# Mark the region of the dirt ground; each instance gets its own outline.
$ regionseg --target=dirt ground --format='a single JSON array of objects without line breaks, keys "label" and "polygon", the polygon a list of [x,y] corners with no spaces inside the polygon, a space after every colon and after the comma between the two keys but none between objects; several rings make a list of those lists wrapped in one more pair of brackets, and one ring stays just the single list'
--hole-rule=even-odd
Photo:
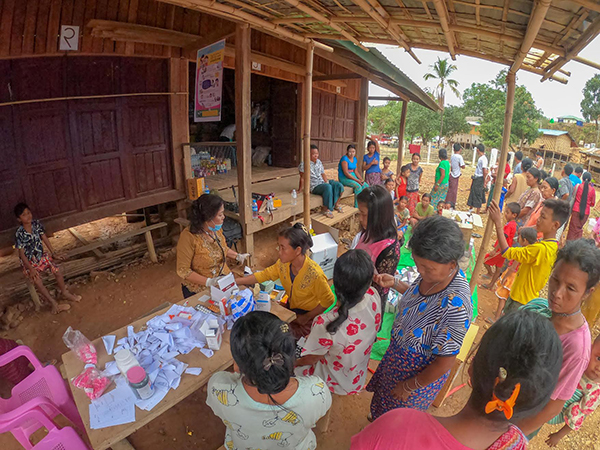
[{"label": "dirt ground", "polygon": [[[87,278],[71,284],[72,290],[83,297],[82,303],[73,306],[68,312],[53,317],[47,309],[40,312],[28,311],[20,326],[7,332],[0,333],[2,337],[23,340],[41,360],[58,359],[67,350],[62,341],[62,334],[69,325],[80,330],[90,339],[95,339],[125,325],[166,301],[176,302],[182,298],[179,278],[175,272],[175,251],[163,252],[158,265],[142,261],[109,274],[98,275],[93,279]],[[131,436],[130,441],[137,450],[188,449],[216,449],[222,444],[225,427],[212,413],[205,403],[205,390],[201,389]],[[355,396],[334,398],[329,431],[317,436],[320,450],[348,449],[351,436],[357,433],[368,424],[366,417],[368,412],[371,393],[364,392]],[[594,414],[586,420],[582,430],[563,440],[558,449],[599,449],[600,414]],[[255,262],[258,267],[264,267],[277,260],[276,235],[278,226],[257,234]],[[479,315],[476,322],[482,334],[487,328],[485,318],[494,314],[497,303],[492,292],[479,288]],[[467,385],[447,399],[442,407],[431,411],[435,415],[453,415],[466,403],[470,391]],[[470,185],[471,172],[467,168],[460,182],[458,208],[465,209]],[[546,448],[544,440],[549,431],[558,427],[545,426],[539,436],[534,439],[529,447],[534,450]],[[0,435],[0,449],[11,450],[21,448],[10,434]],[[431,188],[435,166],[425,166],[422,193]],[[59,246],[74,245],[65,243],[73,237],[63,231],[52,238]],[[123,232],[129,225],[122,219],[112,218],[109,225]],[[13,256],[0,259],[0,268],[14,268],[15,261]],[[466,383],[466,371],[461,371],[455,382],[455,387]],[[102,223],[88,226],[103,228]],[[346,231],[341,236],[346,237],[351,234]],[[480,245],[481,238],[475,244]]]}]

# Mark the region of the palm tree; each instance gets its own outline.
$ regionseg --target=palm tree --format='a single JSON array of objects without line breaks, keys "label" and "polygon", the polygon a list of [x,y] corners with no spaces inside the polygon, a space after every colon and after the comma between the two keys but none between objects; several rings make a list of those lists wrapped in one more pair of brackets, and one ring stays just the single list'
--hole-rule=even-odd
[{"label": "palm tree", "polygon": [[438,148],[442,137],[443,127],[443,116],[445,101],[445,89],[450,88],[455,95],[460,98],[461,95],[457,88],[459,82],[450,78],[452,73],[457,70],[457,66],[453,64],[449,64],[447,59],[441,59],[438,57],[437,61],[430,66],[431,72],[425,74],[423,79],[428,80],[432,79],[439,80],[439,82],[436,88],[437,101],[441,109],[440,114],[441,123],[440,128],[440,133],[438,139]]}]

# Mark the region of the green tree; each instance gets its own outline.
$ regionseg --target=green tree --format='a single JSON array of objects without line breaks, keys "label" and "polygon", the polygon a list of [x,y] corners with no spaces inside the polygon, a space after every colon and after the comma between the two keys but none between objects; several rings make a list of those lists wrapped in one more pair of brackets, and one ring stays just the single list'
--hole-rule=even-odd
[{"label": "green tree", "polygon": [[380,106],[370,106],[368,113],[368,131],[372,134],[384,134],[395,135],[398,133],[402,107],[401,102],[392,101]]},{"label": "green tree", "polygon": [[405,131],[406,137],[410,138],[411,143],[416,137],[420,136],[424,143],[429,142],[434,137],[437,132],[440,118],[437,113],[414,102],[409,102],[407,109],[407,114]]},{"label": "green tree", "polygon": [[434,64],[430,65],[431,72],[425,74],[423,79],[427,80],[434,79],[439,81],[436,87],[436,94],[439,105],[441,109],[440,114],[440,130],[438,140],[438,145],[443,133],[443,114],[445,103],[445,95],[446,89],[450,89],[459,99],[461,95],[457,88],[459,84],[457,80],[450,78],[453,72],[457,71],[457,66],[448,62],[448,59],[440,59],[439,56],[437,60]]},{"label": "green tree", "polygon": [[448,106],[443,110],[444,132],[444,137],[451,138],[455,135],[469,132],[471,127],[466,120],[467,115],[464,107],[460,106]]},{"label": "green tree", "polygon": [[600,75],[597,74],[586,82],[583,92],[584,97],[580,104],[582,113],[584,115],[585,119],[596,124],[596,146],[600,145]]}]

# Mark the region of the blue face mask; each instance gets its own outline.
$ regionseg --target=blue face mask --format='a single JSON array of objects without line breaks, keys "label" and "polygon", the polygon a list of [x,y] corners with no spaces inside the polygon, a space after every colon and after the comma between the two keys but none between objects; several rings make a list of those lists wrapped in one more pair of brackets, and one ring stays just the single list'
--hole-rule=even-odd
[{"label": "blue face mask", "polygon": [[209,226],[209,230],[214,232],[218,231],[222,228],[222,224],[218,224],[213,227]]}]

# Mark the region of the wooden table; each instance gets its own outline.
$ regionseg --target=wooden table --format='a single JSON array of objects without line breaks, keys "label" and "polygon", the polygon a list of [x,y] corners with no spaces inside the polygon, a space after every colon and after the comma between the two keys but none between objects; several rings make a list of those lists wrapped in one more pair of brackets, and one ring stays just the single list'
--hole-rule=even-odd
[{"label": "wooden table", "polygon": [[[226,331],[223,336],[223,342],[220,350],[209,359],[196,349],[186,355],[180,355],[176,358],[192,367],[202,367],[202,373],[198,376],[183,374],[179,387],[175,390],[171,389],[165,398],[149,412],[136,407],[136,422],[100,429],[90,429],[89,410],[90,401],[83,390],[74,387],[70,382],[72,378],[80,374],[84,368],[84,363],[78,359],[74,353],[70,351],[62,355],[64,366],[71,391],[84,424],[91,444],[94,450],[102,450],[115,446],[119,448],[133,448],[125,439],[130,435],[205,385],[214,373],[228,368],[234,364],[230,349],[230,331]],[[103,368],[107,362],[112,361],[114,357],[107,354],[101,338],[92,341],[97,350],[98,362],[98,367]],[[295,313],[286,309],[278,304],[272,303],[272,312],[284,321],[289,323],[295,319]],[[143,325],[151,318],[167,311],[169,307],[165,307],[133,322],[134,331],[138,332]],[[117,340],[128,335],[125,326],[109,334],[116,335]],[[189,306],[196,306],[202,293],[188,299]],[[184,304],[182,299],[178,304]]]}]

